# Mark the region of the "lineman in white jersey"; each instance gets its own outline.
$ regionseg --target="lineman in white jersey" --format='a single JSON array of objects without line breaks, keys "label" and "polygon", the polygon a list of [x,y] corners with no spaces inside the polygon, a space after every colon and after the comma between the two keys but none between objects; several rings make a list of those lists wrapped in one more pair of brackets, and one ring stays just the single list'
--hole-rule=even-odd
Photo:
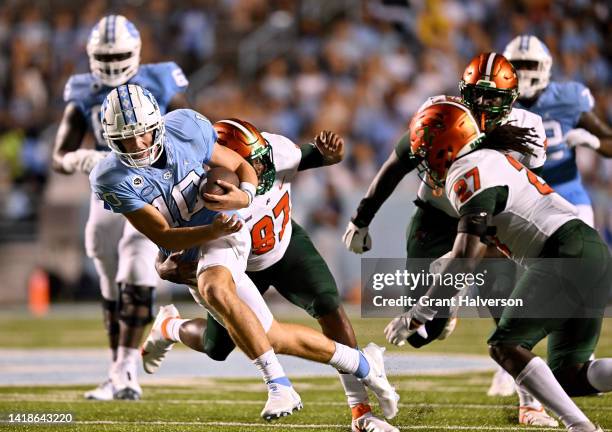
[{"label": "lineman in white jersey", "polygon": [[[252,164],[259,178],[257,193],[251,205],[238,212],[251,233],[252,246],[247,265],[247,274],[262,294],[271,286],[292,303],[302,308],[319,321],[324,334],[338,342],[356,348],[354,331],[342,307],[335,282],[326,264],[303,229],[291,217],[291,184],[298,171],[338,163],[343,157],[343,142],[339,136],[330,132],[323,132],[311,143],[299,147],[286,137],[259,131],[247,121],[229,118],[213,124],[218,135],[217,142],[230,148],[240,154]],[[178,311],[171,305],[162,308],[149,337],[143,348],[145,370],[152,372],[158,367],[167,349],[179,341],[220,361],[225,360],[235,346],[226,330],[212,318],[187,320],[176,318]],[[372,413],[364,383],[351,374],[340,373],[339,376],[344,387],[353,418],[352,429],[356,432],[397,432],[396,428]],[[178,253],[163,262],[159,260],[157,268],[162,277],[176,282],[189,284],[194,275],[195,263],[182,262]]]},{"label": "lineman in white jersey", "polygon": [[[537,171],[541,169],[545,161],[546,136],[541,117],[522,109],[512,108],[518,93],[518,80],[510,63],[501,55],[494,53],[483,53],[473,58],[466,68],[460,82],[461,98],[441,95],[430,98],[422,106],[419,111],[437,102],[446,101],[466,102],[480,122],[483,130],[491,131],[502,123],[530,129],[535,138],[531,147],[532,153],[526,155],[513,153],[517,159],[531,169]],[[420,185],[415,203],[417,207],[411,219],[406,236],[407,270],[416,273],[428,270],[426,259],[434,259],[447,253],[452,247],[456,234],[458,215],[440,188],[429,181]],[[368,228],[376,213],[401,180],[411,171],[419,168],[420,161],[411,153],[409,132],[401,137],[394,150],[379,171],[349,224],[343,238],[347,248],[357,254],[370,250],[371,244]],[[519,389],[519,423],[554,427],[558,423],[546,414],[537,401]],[[454,328],[457,319],[439,318],[427,324],[428,339],[418,334],[412,335],[407,341],[414,347],[419,348],[437,339],[444,339]],[[514,288],[515,269],[511,262],[505,263],[500,259],[488,273],[498,275],[494,283],[490,283],[487,292],[510,292]],[[492,396],[508,396],[515,392],[514,380],[500,367],[493,378],[488,394]]]},{"label": "lineman in white jersey", "polygon": [[[467,107],[451,102],[444,102],[431,106],[416,114],[411,123],[411,148],[414,155],[422,160],[426,171],[437,184],[445,187],[445,193],[460,216],[457,235],[452,250],[451,258],[466,258],[462,260],[445,260],[439,273],[472,272],[485,253],[493,231],[506,251],[518,262],[524,264],[531,258],[511,297],[523,300],[523,307],[505,307],[495,331],[488,341],[492,358],[514,377],[516,381],[554,412],[570,432],[595,432],[603,430],[591,422],[569,397],[612,391],[612,359],[589,360],[598,340],[605,306],[612,280],[612,261],[609,250],[596,232],[578,218],[576,208],[562,198],[540,178],[508,154],[498,150],[511,150],[530,154],[529,135],[509,125],[501,126],[485,136]],[[417,306],[397,317],[385,329],[385,335],[390,343],[399,344],[442,311],[432,302],[420,302]],[[434,283],[425,294],[431,299],[449,299],[459,292],[453,287]],[[532,348],[548,335],[548,364],[531,352]]]}]

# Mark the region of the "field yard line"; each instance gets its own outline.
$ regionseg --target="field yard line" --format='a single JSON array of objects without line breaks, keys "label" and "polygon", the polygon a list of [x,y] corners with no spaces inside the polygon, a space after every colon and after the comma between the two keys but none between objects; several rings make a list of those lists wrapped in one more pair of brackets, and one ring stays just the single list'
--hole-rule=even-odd
[{"label": "field yard line", "polygon": [[[136,403],[155,403],[162,402],[165,404],[173,404],[177,405],[186,404],[195,404],[246,405],[262,405],[265,401],[233,399],[232,400],[224,399],[212,399],[208,400],[200,399],[143,399]],[[399,408],[424,407],[445,408],[482,409],[516,409],[519,405],[507,404],[471,404],[449,403],[398,403]],[[30,402],[53,403],[76,403],[91,404],[96,402],[83,399],[71,400],[32,398],[22,398],[18,397],[12,398],[5,398],[0,393],[0,402]],[[307,401],[303,403],[308,406],[333,406],[346,407],[346,402],[330,401]],[[582,407],[581,409],[588,411],[592,410],[605,411],[612,411],[612,407],[602,406],[594,406],[592,407]]]}]

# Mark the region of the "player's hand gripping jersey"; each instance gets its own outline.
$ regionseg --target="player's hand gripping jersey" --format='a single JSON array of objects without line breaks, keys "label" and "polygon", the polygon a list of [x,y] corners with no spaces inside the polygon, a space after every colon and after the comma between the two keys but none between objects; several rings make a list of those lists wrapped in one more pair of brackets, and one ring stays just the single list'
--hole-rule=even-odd
[{"label": "player's hand gripping jersey", "polygon": [[455,212],[461,215],[464,208],[478,208],[477,200],[481,194],[489,189],[500,187],[508,194],[505,203],[500,201],[493,218],[493,224],[496,228],[496,236],[499,241],[498,246],[519,263],[528,258],[534,258],[539,255],[547,239],[560,227],[577,216],[575,208],[554,191],[551,187],[512,156],[495,150],[481,149],[468,154],[456,160],[450,167],[445,187],[445,191]]},{"label": "player's hand gripping jersey", "polygon": [[244,220],[251,234],[252,242],[252,249],[248,261],[247,271],[258,271],[270,267],[282,258],[289,244],[292,235],[291,212],[291,183],[297,172],[301,157],[301,151],[292,141],[284,136],[262,132],[262,136],[266,139],[271,147],[276,171],[274,182],[270,190],[261,195],[256,195],[252,203],[248,208],[240,210],[239,213]]}]

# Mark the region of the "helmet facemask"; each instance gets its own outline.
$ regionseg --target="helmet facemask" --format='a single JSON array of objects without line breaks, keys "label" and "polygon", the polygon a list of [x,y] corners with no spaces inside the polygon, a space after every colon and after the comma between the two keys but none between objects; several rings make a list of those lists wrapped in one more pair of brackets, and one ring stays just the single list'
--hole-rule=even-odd
[{"label": "helmet facemask", "polygon": [[515,68],[516,71],[519,78],[519,99],[529,99],[534,97],[542,90],[546,88],[549,82],[550,76],[549,72],[544,71],[543,63],[536,60],[515,60],[511,62]]},{"label": "helmet facemask", "polygon": [[276,176],[276,172],[273,160],[272,146],[268,145],[255,150],[250,157],[246,158],[249,163],[254,167],[258,177],[258,185],[256,189],[256,195],[262,195],[269,191],[272,187]]},{"label": "helmet facemask", "polygon": [[125,83],[138,72],[140,60],[141,41],[140,36],[134,25],[124,17],[119,15],[110,15],[101,19],[94,27],[87,43],[87,51],[91,73],[105,85],[111,87],[116,87]]},{"label": "helmet facemask", "polygon": [[480,129],[484,131],[489,131],[503,122],[510,113],[518,95],[518,89],[500,89],[480,84],[469,84],[462,80],[459,86],[464,104],[469,107],[479,124]]},{"label": "helmet facemask", "polygon": [[[164,122],[158,105],[155,99],[149,91],[138,86],[130,84],[121,86],[111,91],[103,103],[101,114],[101,120],[103,128],[103,135],[107,144],[113,152],[117,154],[121,162],[128,167],[139,168],[150,166],[160,158],[163,152],[165,131]],[[141,136],[148,133],[152,133],[151,145],[144,149],[130,152],[126,150],[123,140]]]}]

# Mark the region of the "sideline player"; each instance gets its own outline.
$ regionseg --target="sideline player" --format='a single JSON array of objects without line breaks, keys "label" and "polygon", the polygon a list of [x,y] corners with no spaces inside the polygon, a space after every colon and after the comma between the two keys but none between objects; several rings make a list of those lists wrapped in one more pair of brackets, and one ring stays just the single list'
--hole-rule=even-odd
[{"label": "sideline player", "polygon": [[[525,110],[512,107],[518,95],[518,80],[511,64],[501,55],[494,53],[483,53],[473,58],[465,70],[459,85],[461,97],[437,96],[429,99],[419,110],[437,102],[446,100],[457,101],[461,100],[468,105],[483,130],[490,131],[502,124],[509,124],[532,129],[537,137],[532,146],[533,154],[523,155],[514,153],[515,157],[529,168],[539,170],[545,162],[545,134],[540,117]],[[451,250],[457,231],[458,215],[439,187],[422,182],[419,187],[415,210],[407,230],[407,270],[417,274],[422,268],[424,258],[434,259],[442,256]],[[368,227],[378,210],[403,178],[410,172],[418,168],[421,161],[411,153],[409,132],[401,137],[394,150],[378,172],[348,225],[343,240],[347,248],[356,253],[366,252],[372,247]],[[524,390],[518,387],[519,403],[519,423],[538,426],[556,427],[558,423],[545,412],[541,404]],[[515,269],[513,263],[499,260],[489,273],[497,276],[495,289],[509,294],[514,287]],[[415,333],[408,341],[412,346],[419,347],[437,338],[444,338],[455,321],[444,319],[437,319],[427,325],[428,340]],[[488,395],[512,395],[515,389],[514,380],[500,367],[494,375]]]},{"label": "sideline player", "polygon": [[[612,391],[612,359],[589,360],[600,334],[604,310],[612,279],[612,260],[608,249],[595,230],[578,218],[575,207],[565,200],[540,178],[506,152],[510,149],[530,154],[529,137],[512,125],[504,125],[483,136],[475,119],[468,108],[457,103],[442,102],[428,107],[415,115],[410,126],[411,149],[414,155],[421,158],[430,177],[445,188],[445,194],[460,217],[451,257],[468,260],[449,260],[443,264],[440,273],[451,273],[473,270],[485,253],[491,230],[516,262],[522,265],[532,259],[512,294],[512,298],[525,299],[524,308],[506,307],[495,331],[488,341],[492,358],[560,418],[567,430],[574,432],[597,432],[603,430],[591,422],[569,397]],[[390,322],[384,331],[388,341],[397,345],[437,315],[439,308],[420,304]],[[455,287],[433,284],[425,295],[432,299],[449,298],[457,294]],[[531,352],[532,348],[548,335],[548,364]],[[554,261],[551,268],[551,259],[564,259],[561,263]],[[502,128],[512,132],[503,135]]]},{"label": "sideline player", "polygon": [[[136,83],[148,89],[159,101],[162,112],[187,106],[184,93],[188,83],[181,69],[173,62],[140,65],[141,38],[134,24],[121,15],[109,15],[102,18],[93,28],[88,40],[87,47],[91,72],[71,76],[65,87],[64,98],[66,105],[56,138],[53,153],[53,169],[66,175],[78,172],[89,174],[98,161],[107,155],[108,149],[104,142],[100,120],[100,106],[112,88],[125,83]],[[140,399],[142,392],[137,380],[138,349],[145,327],[152,319],[152,302],[153,290],[159,280],[153,269],[157,248],[120,216],[105,209],[92,193],[89,216],[85,230],[85,243],[87,254],[93,261],[100,280],[104,322],[108,336],[112,362],[107,379],[95,389],[84,394],[87,399],[107,400],[114,399]],[[96,146],[95,150],[80,148],[88,130],[92,132]]]},{"label": "sideline player", "polygon": [[[345,150],[342,137],[330,132],[321,132],[312,142],[299,147],[284,136],[259,131],[250,123],[237,119],[217,121],[213,126],[218,134],[217,142],[235,151],[246,159],[255,169],[259,182],[256,196],[251,206],[238,212],[251,233],[252,245],[247,266],[247,274],[262,295],[273,285],[281,295],[307,312],[318,321],[324,334],[337,342],[356,348],[357,343],[352,326],[342,306],[336,284],[327,265],[314,246],[305,230],[291,218],[291,184],[298,171],[339,163]],[[200,318],[187,320],[178,318],[178,311],[171,305],[162,308],[143,347],[143,359],[145,370],[157,369],[165,354],[177,341],[220,361],[225,360],[235,346],[226,330],[209,315],[208,320]],[[365,385],[352,374],[338,373],[352,413],[352,431],[357,432],[396,432],[399,430],[372,414]],[[161,277],[179,283],[190,285],[195,278],[197,263],[180,261],[180,254],[172,254],[164,262],[158,260],[157,267]]]},{"label": "sideline player", "polygon": [[552,58],[548,49],[536,36],[522,35],[514,38],[505,48],[504,55],[514,66],[519,77],[519,92],[518,105],[542,117],[548,140],[547,158],[541,175],[560,195],[577,207],[581,219],[590,226],[594,226],[594,216],[590,198],[582,183],[581,177],[576,164],[576,146],[589,147],[605,157],[612,157],[612,129],[593,112],[594,100],[589,89],[581,83],[573,81],[563,82],[550,82],[552,62]]},{"label": "sideline player", "polygon": [[[196,299],[226,328],[232,339],[259,369],[268,387],[268,400],[261,414],[264,419],[270,420],[291,414],[302,407],[301,400],[286,376],[274,350],[331,365],[337,369],[355,375],[377,395],[384,414],[390,418],[396,416],[399,397],[385,376],[382,349],[371,343],[361,351],[332,341],[309,327],[279,323],[273,317],[255,286],[245,273],[251,240],[248,230],[234,213],[231,217],[218,212],[248,207],[254,199],[258,182],[256,172],[248,162],[233,151],[216,143],[217,135],[209,120],[192,110],[176,110],[163,117],[151,92],[131,83],[119,87],[109,93],[102,106],[102,120],[104,135],[112,153],[98,164],[90,175],[92,189],[114,212],[121,213],[140,231],[157,244],[165,255],[174,250],[186,250],[185,260],[193,260],[198,256],[197,289],[190,290]],[[217,179],[218,184],[228,191],[223,195],[213,195],[201,192],[206,176],[204,165],[212,167],[220,166],[235,172],[240,180],[240,188]]]}]

